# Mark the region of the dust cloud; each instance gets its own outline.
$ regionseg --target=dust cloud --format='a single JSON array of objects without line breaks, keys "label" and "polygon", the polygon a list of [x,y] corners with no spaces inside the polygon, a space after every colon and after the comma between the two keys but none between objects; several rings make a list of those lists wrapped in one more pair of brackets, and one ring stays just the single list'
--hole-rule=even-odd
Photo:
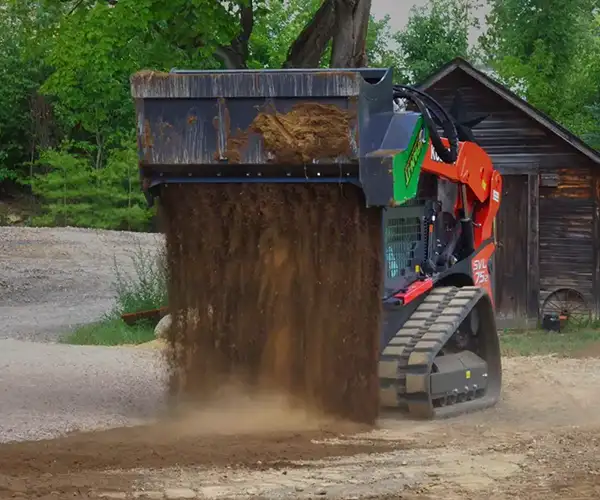
[{"label": "dust cloud", "polygon": [[373,425],[378,415],[377,359],[381,313],[381,212],[367,207],[361,190],[355,186],[335,184],[189,184],[166,186],[161,194],[161,209],[167,245],[170,311],[173,317],[166,353],[170,370],[169,390],[174,402],[185,408],[205,407],[193,420],[205,418],[207,427],[215,420],[221,428],[236,427],[236,420],[252,420],[254,425],[273,428],[280,421],[309,427],[330,418]]}]

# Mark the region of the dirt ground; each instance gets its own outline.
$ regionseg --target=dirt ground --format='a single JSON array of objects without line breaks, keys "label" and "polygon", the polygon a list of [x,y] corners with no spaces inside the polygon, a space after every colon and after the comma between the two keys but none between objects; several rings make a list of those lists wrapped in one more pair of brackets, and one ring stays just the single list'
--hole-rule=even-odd
[{"label": "dirt ground", "polygon": [[[348,498],[473,500],[480,499],[600,499],[600,359],[592,356],[600,351],[591,350],[575,360],[553,357],[509,358],[504,360],[504,393],[496,408],[439,422],[410,421],[384,414],[374,429],[324,420],[287,407],[281,399],[271,396],[253,398],[238,392],[227,393],[210,407],[139,426],[79,433],[46,440],[13,442],[0,445],[0,498],[215,498]],[[103,276],[110,276],[109,248],[102,246],[100,252],[82,242],[76,268],[81,274],[88,264],[93,271],[92,284],[68,276],[68,266],[36,257],[36,266],[44,276],[54,276],[39,284],[28,281],[31,261],[23,258],[19,269],[18,248],[31,252],[27,245],[28,231],[18,236],[12,231],[12,247],[4,240],[3,263],[9,262],[9,276],[17,286],[20,272],[25,288],[41,290],[51,282],[54,303],[60,303],[60,287],[69,288],[64,310],[53,311],[52,318],[64,317],[77,286],[87,285],[91,302],[95,285],[104,301],[109,298]],[[23,376],[11,380],[0,359],[0,401],[4,402],[8,390],[18,390],[24,402],[39,395]],[[111,386],[111,372],[102,368],[103,355],[90,357],[89,370],[104,388]],[[41,333],[28,340],[47,340],[38,297],[31,297]],[[49,378],[55,368],[52,358],[37,350],[36,367],[48,369]],[[91,400],[88,411],[102,413],[111,392],[106,390],[101,397]],[[50,254],[62,251],[70,237],[68,231],[55,238]],[[53,383],[63,396],[74,390],[64,375]],[[110,246],[122,254],[128,245],[111,232]],[[10,307],[28,307],[14,298],[0,304],[0,315]],[[56,418],[52,397],[44,403],[47,419]],[[13,336],[7,328],[17,325],[4,316],[3,336]],[[160,356],[160,350],[137,350],[140,356]],[[121,404],[135,403],[136,394],[132,391]],[[149,388],[136,379],[137,392],[144,393]],[[62,272],[51,273],[53,264]],[[74,347],[73,356],[83,356]]]},{"label": "dirt ground", "polygon": [[252,399],[233,393],[212,407],[143,426],[77,434],[50,440],[0,445],[0,498],[11,498],[21,493],[30,498],[98,498],[110,493],[119,498],[161,498],[191,498],[316,498],[379,498],[432,499],[442,495],[447,499],[595,499],[600,497],[600,400],[596,397],[600,376],[600,359],[565,359],[539,357],[506,359],[505,393],[497,408],[439,422],[415,422],[388,415],[381,418],[376,429],[359,428],[349,424],[326,421],[286,408],[278,398]]}]

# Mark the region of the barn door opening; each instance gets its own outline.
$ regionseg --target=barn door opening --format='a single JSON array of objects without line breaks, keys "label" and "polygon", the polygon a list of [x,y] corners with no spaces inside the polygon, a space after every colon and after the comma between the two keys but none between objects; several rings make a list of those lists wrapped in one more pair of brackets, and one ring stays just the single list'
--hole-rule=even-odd
[{"label": "barn door opening", "polygon": [[503,196],[496,222],[497,249],[495,254],[494,293],[499,327],[526,327],[537,320],[537,309],[539,281],[535,271],[538,265],[537,246],[537,196],[538,188],[537,175],[503,175]]}]

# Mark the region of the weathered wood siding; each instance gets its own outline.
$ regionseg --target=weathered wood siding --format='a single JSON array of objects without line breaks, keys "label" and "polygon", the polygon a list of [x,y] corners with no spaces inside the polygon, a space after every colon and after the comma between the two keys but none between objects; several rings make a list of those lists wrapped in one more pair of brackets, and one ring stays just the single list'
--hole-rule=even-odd
[{"label": "weathered wood siding", "polygon": [[468,114],[490,114],[487,118],[473,130],[476,139],[491,157],[495,166],[503,173],[524,173],[542,165],[549,168],[570,165],[567,161],[574,156],[572,147],[557,137],[474,78],[458,68],[426,91],[449,110],[457,91],[460,91]]},{"label": "weathered wood siding", "polygon": [[552,290],[561,287],[569,287],[579,290],[591,301],[593,293],[594,249],[593,238],[594,204],[592,193],[592,177],[590,168],[573,167],[556,169],[540,168],[540,175],[556,174],[558,178],[558,187],[540,187],[540,217],[539,221],[540,233],[539,243],[540,265],[540,288],[542,301]]},{"label": "weathered wood siding", "polygon": [[[599,254],[600,216],[595,196],[600,189],[600,177],[594,173],[594,168],[600,168],[570,145],[459,68],[440,80],[426,91],[449,109],[456,93],[460,92],[468,114],[489,114],[490,116],[474,129],[474,134],[479,143],[491,157],[496,168],[503,174],[505,185],[505,196],[497,222],[498,238],[501,245],[496,254],[496,295],[499,317],[517,319],[525,317],[536,319],[543,300],[550,291],[559,287],[573,287],[585,294],[597,308],[600,304],[600,258]],[[549,173],[558,179],[556,187],[544,186]]]},{"label": "weathered wood siding", "polygon": [[[516,322],[527,317],[528,257],[527,218],[522,216],[528,212],[528,175],[514,175],[505,177],[503,187],[503,200],[496,226],[496,236],[499,241],[494,260],[495,280],[495,297],[497,316],[498,321],[509,321]],[[523,237],[516,237],[516,235],[526,235]]]}]

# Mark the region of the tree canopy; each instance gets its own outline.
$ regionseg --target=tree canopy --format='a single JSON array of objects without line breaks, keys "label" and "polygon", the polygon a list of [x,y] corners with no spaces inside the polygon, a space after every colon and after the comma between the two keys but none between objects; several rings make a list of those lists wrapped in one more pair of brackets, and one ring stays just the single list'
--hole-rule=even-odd
[{"label": "tree canopy", "polygon": [[34,222],[38,224],[63,224],[118,228],[145,229],[152,214],[145,208],[138,184],[135,139],[135,115],[129,87],[130,74],[142,69],[167,71],[174,67],[203,68],[355,67],[362,66],[393,67],[397,82],[416,83],[458,55],[466,58],[512,88],[518,84],[523,97],[595,146],[600,146],[600,23],[597,0],[489,0],[488,30],[475,46],[469,44],[469,31],[478,24],[476,0],[430,0],[425,7],[413,8],[403,30],[393,31],[389,16],[376,20],[370,13],[372,0],[0,0],[0,187],[27,185],[40,203],[41,212]]}]

